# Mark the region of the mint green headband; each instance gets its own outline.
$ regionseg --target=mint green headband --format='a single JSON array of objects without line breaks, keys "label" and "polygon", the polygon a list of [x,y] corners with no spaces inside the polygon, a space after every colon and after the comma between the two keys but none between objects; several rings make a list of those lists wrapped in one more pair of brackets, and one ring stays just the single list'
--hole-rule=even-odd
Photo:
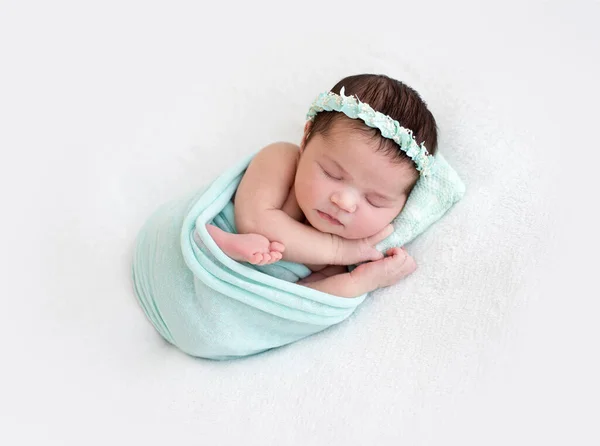
[{"label": "mint green headband", "polygon": [[367,126],[379,129],[383,137],[390,139],[397,143],[401,149],[413,160],[417,168],[423,177],[429,175],[434,161],[434,157],[428,153],[424,143],[419,146],[412,135],[412,131],[401,126],[399,122],[386,115],[376,111],[367,104],[360,101],[357,97],[352,96],[345,96],[345,87],[341,87],[340,95],[330,92],[321,93],[313,102],[307,114],[307,119],[312,121],[319,112],[326,111],[338,111],[353,119],[360,118]]}]

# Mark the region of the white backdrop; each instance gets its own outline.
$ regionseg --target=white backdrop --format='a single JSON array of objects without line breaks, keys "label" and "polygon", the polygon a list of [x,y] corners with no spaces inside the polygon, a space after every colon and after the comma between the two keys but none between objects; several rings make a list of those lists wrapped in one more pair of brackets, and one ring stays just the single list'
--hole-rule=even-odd
[{"label": "white backdrop", "polygon": [[[50,444],[156,444],[275,445],[597,444],[598,365],[597,288],[597,139],[600,6],[597,1],[496,2],[374,2],[230,3],[113,1],[95,2],[37,2],[0,0],[0,78],[1,284],[0,443],[9,445]],[[299,141],[307,108],[314,96],[346,75],[376,71],[401,79],[421,93],[440,126],[440,149],[466,182],[468,194],[446,217],[408,247],[420,269],[401,284],[374,293],[347,322],[296,344],[243,360],[222,363],[189,358],[161,340],[135,302],[129,276],[133,240],[142,223],[158,205],[203,185],[239,158],[274,140]]]}]

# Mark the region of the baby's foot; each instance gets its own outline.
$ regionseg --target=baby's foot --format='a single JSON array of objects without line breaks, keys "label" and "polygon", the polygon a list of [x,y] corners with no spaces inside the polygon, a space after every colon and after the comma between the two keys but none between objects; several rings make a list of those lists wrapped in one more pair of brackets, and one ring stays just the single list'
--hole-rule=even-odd
[{"label": "baby's foot", "polygon": [[360,276],[362,280],[367,280],[377,288],[386,287],[394,284],[413,273],[417,268],[415,261],[403,248],[391,248],[386,253],[387,257],[379,260],[365,263],[358,266],[351,274],[356,276]]},{"label": "baby's foot", "polygon": [[226,232],[215,226],[206,224],[206,229],[220,248],[232,259],[257,265],[264,265],[276,262],[281,260],[284,249],[284,245],[278,242],[271,242],[265,237],[259,234],[234,234]]}]

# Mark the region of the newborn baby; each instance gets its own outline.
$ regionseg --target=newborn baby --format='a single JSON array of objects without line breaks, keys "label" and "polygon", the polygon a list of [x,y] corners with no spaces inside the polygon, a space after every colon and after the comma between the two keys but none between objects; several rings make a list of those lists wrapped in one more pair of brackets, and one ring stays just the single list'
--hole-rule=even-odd
[{"label": "newborn baby", "polygon": [[[306,264],[314,273],[297,283],[320,291],[342,297],[356,297],[381,287],[392,285],[416,270],[416,264],[403,248],[391,248],[383,256],[374,246],[393,232],[391,222],[403,208],[411,191],[437,147],[437,127],[433,116],[416,91],[398,81],[382,75],[357,75],[343,79],[331,89],[334,99],[341,100],[351,95],[408,130],[412,144],[401,144],[383,135],[381,130],[368,126],[364,120],[348,117],[344,112],[311,109],[300,146],[282,142],[271,144],[261,150],[248,166],[234,197],[235,218],[238,234],[228,233],[212,225],[207,225],[207,230],[221,249],[233,259],[258,265],[284,260]],[[422,152],[415,155],[415,142],[421,145]],[[347,265],[360,265],[349,272]]]}]

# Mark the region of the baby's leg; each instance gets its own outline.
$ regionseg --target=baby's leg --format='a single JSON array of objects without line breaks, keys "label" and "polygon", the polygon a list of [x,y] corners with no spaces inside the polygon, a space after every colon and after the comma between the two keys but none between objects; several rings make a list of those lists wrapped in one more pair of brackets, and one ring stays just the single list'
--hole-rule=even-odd
[{"label": "baby's leg", "polygon": [[271,242],[264,236],[257,234],[234,234],[224,231],[214,225],[206,224],[207,230],[216,243],[223,252],[234,260],[260,265],[270,264],[281,260],[284,249],[284,245],[278,242]]}]

